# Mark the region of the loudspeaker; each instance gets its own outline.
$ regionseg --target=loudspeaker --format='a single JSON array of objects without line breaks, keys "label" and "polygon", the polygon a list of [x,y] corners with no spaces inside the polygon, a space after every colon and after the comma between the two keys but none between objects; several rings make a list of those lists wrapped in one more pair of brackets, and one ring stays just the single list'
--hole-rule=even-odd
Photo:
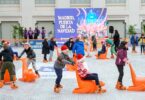
[{"label": "loudspeaker", "polygon": [[114,27],[113,26],[109,26],[109,33],[113,33],[114,31]]}]

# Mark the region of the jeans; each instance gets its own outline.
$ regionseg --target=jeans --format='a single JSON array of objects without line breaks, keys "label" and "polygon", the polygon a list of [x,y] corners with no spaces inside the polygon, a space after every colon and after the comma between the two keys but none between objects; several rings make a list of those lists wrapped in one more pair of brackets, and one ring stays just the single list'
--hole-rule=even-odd
[{"label": "jeans", "polygon": [[33,59],[29,59],[28,58],[27,63],[28,68],[31,63],[32,63],[32,66],[35,71],[37,71],[36,66],[36,59],[34,57]]},{"label": "jeans", "polygon": [[100,54],[104,54],[106,52],[100,51],[98,51],[98,56],[99,58]]},{"label": "jeans", "polygon": [[55,72],[57,76],[56,81],[55,80],[56,85],[60,85],[61,80],[62,78],[62,74],[63,70],[60,68],[56,68],[54,67]]},{"label": "jeans", "polygon": [[133,44],[132,46],[132,50],[135,51],[136,49],[136,44]]},{"label": "jeans", "polygon": [[124,66],[122,65],[117,65],[118,71],[119,73],[118,82],[121,82],[122,84],[122,80],[124,75],[124,71],[122,70],[124,70]]},{"label": "jeans", "polygon": [[145,46],[143,45],[141,45],[141,53],[144,53],[145,51]]},{"label": "jeans", "polygon": [[86,80],[95,80],[96,85],[100,85],[98,75],[97,73],[90,73],[92,74],[87,74],[87,76],[83,79]]},{"label": "jeans", "polygon": [[53,52],[55,51],[50,50],[50,54],[49,59],[52,59],[53,55]]},{"label": "jeans", "polygon": [[12,53],[16,55],[17,58],[18,56],[18,52],[14,52]]}]

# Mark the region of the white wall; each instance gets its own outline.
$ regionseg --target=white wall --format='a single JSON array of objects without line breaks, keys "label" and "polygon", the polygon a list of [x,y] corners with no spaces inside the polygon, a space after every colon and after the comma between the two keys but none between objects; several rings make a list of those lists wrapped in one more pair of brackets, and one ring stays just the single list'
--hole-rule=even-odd
[{"label": "white wall", "polygon": [[[125,37],[125,33],[126,29],[125,31],[125,25],[124,21],[120,20],[116,21],[108,21],[108,26],[113,26],[114,28],[114,30],[118,30],[119,33],[121,38],[124,38]],[[108,35],[111,36],[111,34],[109,32],[109,27],[108,29]]]},{"label": "white wall", "polygon": [[[54,9],[57,8],[64,8],[75,7],[75,5],[72,5],[70,4],[70,0],[55,0],[55,4],[53,5],[48,5],[44,4],[40,5],[36,5],[34,1],[36,0],[20,0],[20,4],[16,5],[0,5],[0,24],[2,20],[3,21],[17,21],[23,26],[29,28],[27,27],[31,27],[34,28],[37,21],[54,21]],[[107,7],[108,11],[108,20],[124,20],[126,24],[126,28],[127,30],[129,25],[133,25],[135,24],[137,29],[141,29],[141,23],[144,19],[145,21],[145,4],[141,4],[140,0],[127,0],[126,4],[105,4],[105,0],[91,0],[91,4],[89,5],[76,5],[78,7],[91,7],[98,8]]]}]

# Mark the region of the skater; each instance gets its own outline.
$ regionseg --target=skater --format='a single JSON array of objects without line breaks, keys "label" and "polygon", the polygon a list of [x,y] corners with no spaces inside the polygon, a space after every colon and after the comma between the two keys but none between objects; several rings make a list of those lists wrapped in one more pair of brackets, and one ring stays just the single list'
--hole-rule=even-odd
[{"label": "skater", "polygon": [[43,62],[46,63],[48,62],[47,58],[47,54],[51,53],[50,52],[49,50],[48,39],[47,41],[46,37],[42,43],[42,54],[44,54],[44,57]]},{"label": "skater", "polygon": [[137,41],[134,33],[131,37],[130,42],[131,40],[132,49],[132,53],[137,53],[136,48],[136,43]]},{"label": "skater", "polygon": [[28,31],[28,33],[29,39],[33,39],[33,29],[32,31],[31,26]]},{"label": "skater", "polygon": [[27,39],[28,35],[28,32],[26,27],[23,32],[23,35],[24,39]]},{"label": "skater", "polygon": [[144,53],[145,55],[145,39],[144,34],[141,34],[141,37],[137,40],[140,41],[141,53],[141,54]]},{"label": "skater", "polygon": [[128,44],[126,41],[122,41],[119,47],[118,48],[116,62],[115,61],[119,74],[118,80],[116,85],[116,89],[121,90],[126,90],[126,88],[127,87],[123,86],[122,78],[123,80],[124,73],[124,69],[125,63],[129,63],[127,56]]},{"label": "skater", "polygon": [[17,51],[13,51],[12,46],[11,48],[10,42],[3,40],[2,41],[2,46],[5,42],[6,45],[7,42],[8,48],[13,54],[14,59],[13,57],[14,60],[16,58],[17,60],[18,56],[18,52]]},{"label": "skater", "polygon": [[45,38],[46,32],[45,28],[43,26],[42,29],[42,33],[41,31],[42,39],[44,39]]},{"label": "skater", "polygon": [[91,73],[88,71],[88,67],[85,61],[85,59],[83,55],[81,54],[77,54],[78,67],[77,70],[80,77],[85,80],[95,80],[95,81],[97,88],[97,93],[102,93],[106,92],[106,90],[101,88],[101,86],[99,82],[98,74],[96,73]]},{"label": "skater", "polygon": [[87,51],[87,56],[85,57],[91,57],[91,53],[90,55],[91,49],[91,43],[89,38],[91,37],[87,37],[86,39]]},{"label": "skater", "polygon": [[32,62],[33,69],[34,69],[37,76],[40,77],[40,76],[37,69],[36,68],[36,55],[32,48],[31,48],[29,43],[25,43],[24,45],[24,49],[20,55],[19,57],[20,59],[25,52],[26,54],[28,59],[27,63],[27,67],[29,67],[29,66]]},{"label": "skater", "polygon": [[99,58],[100,54],[104,54],[106,52],[106,48],[105,41],[101,41],[102,47],[101,51],[98,51],[98,56]]},{"label": "skater", "polygon": [[74,62],[70,59],[68,55],[68,51],[69,51],[66,45],[64,45],[61,47],[61,51],[62,51],[60,55],[58,57],[54,64],[54,69],[57,76],[55,83],[54,90],[54,92],[59,93],[60,92],[60,88],[64,87],[60,84],[62,77],[63,69],[65,66],[65,64],[70,64],[74,65]]},{"label": "skater", "polygon": [[116,56],[115,46],[112,40],[110,39],[106,39],[106,42],[105,40],[107,48],[109,46],[110,47],[111,45],[111,50],[110,48],[111,53],[111,57],[113,60],[114,56],[115,54]]},{"label": "skater", "polygon": [[40,31],[37,26],[34,31],[34,39],[38,39],[40,32]]},{"label": "skater", "polygon": [[53,54],[55,47],[57,47],[56,41],[54,37],[52,38],[51,39],[48,43],[50,48],[50,52],[49,61],[52,62],[53,60],[52,61]]},{"label": "skater", "polygon": [[63,45],[66,45],[69,49],[69,57],[72,58],[73,56],[72,50],[74,43],[74,42],[73,38],[71,38]]},{"label": "skater", "polygon": [[4,41],[3,46],[4,50],[0,53],[0,61],[2,65],[1,69],[1,73],[0,74],[1,74],[0,83],[0,87],[1,89],[4,85],[4,75],[7,69],[10,75],[10,83],[11,81],[10,86],[12,89],[15,89],[19,87],[15,84],[16,77],[15,66],[13,63],[13,51],[12,53],[9,49],[9,46],[6,41],[5,43]]},{"label": "skater", "polygon": [[120,36],[118,30],[115,30],[115,35],[114,33],[113,39],[115,46],[115,50],[117,53],[117,49],[120,43]]},{"label": "skater", "polygon": [[97,43],[96,36],[94,34],[92,37],[93,51],[96,51],[97,49]]},{"label": "skater", "polygon": [[84,42],[82,41],[80,36],[78,37],[77,38],[74,44],[72,51],[73,51],[73,55],[78,54],[80,54],[85,55],[84,48]]}]

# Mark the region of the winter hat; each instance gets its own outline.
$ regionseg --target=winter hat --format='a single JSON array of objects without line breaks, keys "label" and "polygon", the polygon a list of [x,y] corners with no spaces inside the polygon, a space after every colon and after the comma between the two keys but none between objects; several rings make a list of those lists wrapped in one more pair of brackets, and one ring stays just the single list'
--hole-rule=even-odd
[{"label": "winter hat", "polygon": [[65,45],[64,44],[61,48],[61,52],[62,51],[68,50],[68,47]]},{"label": "winter hat", "polygon": [[28,45],[29,46],[31,45],[27,42],[25,43],[22,44],[24,45]]},{"label": "winter hat", "polygon": [[84,60],[85,57],[81,54],[77,54],[77,60],[80,61]]}]

